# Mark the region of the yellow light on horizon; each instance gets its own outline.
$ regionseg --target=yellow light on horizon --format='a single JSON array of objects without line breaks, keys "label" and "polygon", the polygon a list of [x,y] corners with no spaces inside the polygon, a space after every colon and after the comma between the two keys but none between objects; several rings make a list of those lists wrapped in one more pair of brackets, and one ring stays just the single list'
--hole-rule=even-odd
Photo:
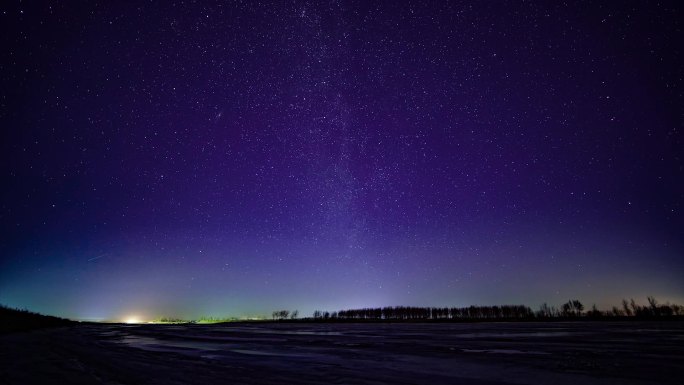
[{"label": "yellow light on horizon", "polygon": [[124,322],[127,324],[136,324],[141,323],[141,321],[135,317],[129,317],[131,318],[127,318]]}]

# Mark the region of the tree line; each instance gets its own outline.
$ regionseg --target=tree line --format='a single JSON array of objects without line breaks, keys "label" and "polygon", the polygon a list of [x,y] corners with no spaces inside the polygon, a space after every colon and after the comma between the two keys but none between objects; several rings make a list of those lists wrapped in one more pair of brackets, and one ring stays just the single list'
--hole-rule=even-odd
[{"label": "tree line", "polygon": [[316,310],[313,314],[313,319],[319,320],[412,320],[485,319],[523,319],[530,318],[535,314],[530,307],[523,305],[504,305],[500,306],[482,306],[456,307],[420,307],[400,306],[376,308],[370,308],[343,310],[332,312]]},{"label": "tree line", "polygon": [[278,310],[280,311],[276,311],[272,312],[272,319],[275,320],[285,320],[289,318],[290,319],[298,319],[299,311],[297,310],[292,311],[286,310]]},{"label": "tree line", "polygon": [[75,322],[67,319],[51,316],[29,311],[25,309],[16,309],[0,304],[0,334],[8,332],[25,331],[36,329],[52,327],[66,326],[75,324]]},{"label": "tree line", "polygon": [[[671,317],[684,316],[684,307],[679,305],[667,303],[661,304],[653,297],[648,297],[648,305],[638,305],[634,299],[622,301],[622,307],[613,306],[610,310],[598,310],[594,304],[587,312],[583,303],[576,299],[570,300],[557,307],[543,303],[536,312],[528,306],[521,305],[479,306],[457,307],[425,307],[395,306],[341,310],[332,312],[319,310],[314,311],[312,319],[317,321],[354,320],[449,320],[457,321],[476,320],[542,320],[546,319],[609,318],[631,317],[642,318]],[[274,319],[287,319],[288,314],[278,314],[274,313]]]}]

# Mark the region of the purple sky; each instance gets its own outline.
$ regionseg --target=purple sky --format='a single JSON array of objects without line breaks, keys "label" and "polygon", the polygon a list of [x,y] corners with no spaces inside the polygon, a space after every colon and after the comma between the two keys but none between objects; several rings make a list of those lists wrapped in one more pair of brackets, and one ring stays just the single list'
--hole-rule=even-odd
[{"label": "purple sky", "polygon": [[68,317],[88,319],[265,315],[279,308],[298,309],[304,316],[317,309],[394,305],[460,306],[474,304],[525,303],[535,308],[544,301],[555,305],[573,298],[604,308],[630,296],[644,303],[646,295],[680,303],[684,298],[684,173],[681,155],[683,122],[682,9],[676,2],[600,3],[410,2],[239,2],[221,5],[198,2],[33,2],[0,4],[0,86],[1,164],[0,303]]}]

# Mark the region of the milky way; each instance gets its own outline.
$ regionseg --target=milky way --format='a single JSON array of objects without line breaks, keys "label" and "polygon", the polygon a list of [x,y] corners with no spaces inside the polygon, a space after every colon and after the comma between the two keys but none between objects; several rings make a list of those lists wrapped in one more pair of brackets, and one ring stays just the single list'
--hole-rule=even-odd
[{"label": "milky way", "polygon": [[678,301],[684,300],[684,174],[681,156],[683,91],[681,7],[675,3],[622,5],[496,2],[384,2],[245,2],[223,4],[152,2],[16,3],[0,5],[0,123],[2,127],[0,303],[81,319],[120,319],[127,317],[259,316],[279,308],[298,309],[304,316],[317,309],[394,305],[450,305],[561,302],[574,298],[602,307],[630,297]]}]

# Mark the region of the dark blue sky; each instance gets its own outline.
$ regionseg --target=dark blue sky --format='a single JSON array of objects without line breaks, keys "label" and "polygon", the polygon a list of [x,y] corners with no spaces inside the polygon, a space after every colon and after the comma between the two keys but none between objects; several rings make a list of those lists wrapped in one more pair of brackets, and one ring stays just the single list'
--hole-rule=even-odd
[{"label": "dark blue sky", "polygon": [[321,309],[390,305],[555,304],[574,298],[605,307],[627,296],[643,301],[647,295],[680,303],[684,298],[684,175],[682,157],[682,11],[677,2],[560,3],[476,2],[236,2],[219,5],[202,2],[34,2],[27,4],[12,1],[0,4],[0,84],[1,166],[0,303],[83,319],[118,319],[124,317],[259,315],[281,308],[299,309],[302,314]]}]

